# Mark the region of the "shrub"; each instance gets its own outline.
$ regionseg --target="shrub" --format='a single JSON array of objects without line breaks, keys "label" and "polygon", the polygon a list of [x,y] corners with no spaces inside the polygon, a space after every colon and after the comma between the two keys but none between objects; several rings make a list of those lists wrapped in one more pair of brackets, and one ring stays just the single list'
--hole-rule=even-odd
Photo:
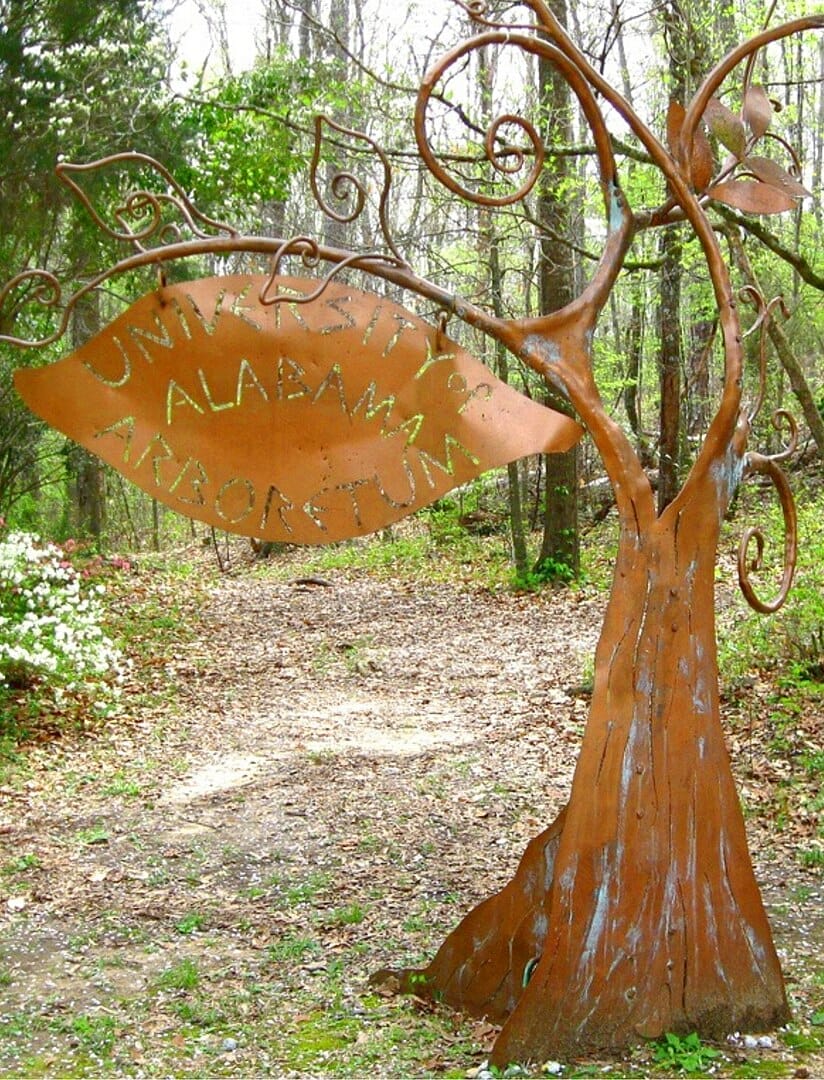
[{"label": "shrub", "polygon": [[37,701],[39,708],[63,708],[70,699],[100,715],[111,711],[125,663],[103,630],[102,585],[84,581],[63,550],[28,533],[14,531],[0,537],[0,706],[21,694]]}]

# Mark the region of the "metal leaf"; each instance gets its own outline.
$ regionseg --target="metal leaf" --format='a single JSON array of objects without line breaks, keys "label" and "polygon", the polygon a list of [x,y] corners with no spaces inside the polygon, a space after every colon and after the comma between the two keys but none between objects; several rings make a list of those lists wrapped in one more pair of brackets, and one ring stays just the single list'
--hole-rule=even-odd
[{"label": "metal leaf", "polygon": [[743,107],[743,117],[755,137],[759,138],[765,134],[769,127],[773,113],[773,107],[763,86],[753,85],[748,88],[744,96]]},{"label": "metal leaf", "polygon": [[[568,449],[580,436],[581,428],[569,418],[537,404],[495,378],[485,366],[416,315],[388,299],[333,281],[316,300],[261,304],[267,277],[231,276],[165,287],[140,299],[96,337],[69,356],[46,368],[19,370],[14,377],[19,392],[34,411],[173,509],[221,528],[260,538],[298,543],[324,543],[375,531],[409,514],[487,470],[530,453]],[[308,296],[317,284],[309,279],[280,278],[278,295]]]},{"label": "metal leaf", "polygon": [[[711,147],[703,131],[697,127],[692,136],[692,150],[689,166],[689,180],[694,189],[700,192],[704,190],[711,180],[713,171],[713,159]],[[677,155],[679,142],[685,116],[685,109],[679,102],[671,101],[668,109],[667,120],[667,138],[670,149]]]},{"label": "metal leaf", "polygon": [[679,101],[671,100],[669,104],[666,121],[667,141],[670,150],[674,153],[677,151],[679,139],[685,116],[685,108]]},{"label": "metal leaf", "polygon": [[716,185],[708,189],[707,194],[715,200],[747,213],[764,214],[782,213],[795,208],[796,202],[794,198],[770,185],[757,181],[734,180]]},{"label": "metal leaf", "polygon": [[[145,250],[151,240],[161,245],[171,237],[176,238],[185,233],[202,239],[219,232],[229,236],[237,236],[237,231],[232,225],[215,220],[200,212],[164,165],[144,153],[124,152],[85,164],[59,163],[55,173],[86,209],[104,234],[114,239],[131,243],[138,250]],[[112,209],[107,205],[104,215],[96,208],[92,195],[86,192],[82,182],[85,177],[98,181],[105,178],[109,185],[124,187],[132,191],[121,204]],[[134,188],[134,169],[149,186],[143,189]],[[106,220],[111,213],[113,221]]]},{"label": "metal leaf", "polygon": [[759,156],[747,156],[742,163],[744,167],[761,181],[791,196],[799,198],[811,196],[811,192],[785,169],[772,159]]},{"label": "metal leaf", "polygon": [[713,98],[709,103],[704,113],[704,117],[713,135],[729,150],[739,158],[745,153],[746,145],[746,133],[744,125],[740,119],[718,100]]}]

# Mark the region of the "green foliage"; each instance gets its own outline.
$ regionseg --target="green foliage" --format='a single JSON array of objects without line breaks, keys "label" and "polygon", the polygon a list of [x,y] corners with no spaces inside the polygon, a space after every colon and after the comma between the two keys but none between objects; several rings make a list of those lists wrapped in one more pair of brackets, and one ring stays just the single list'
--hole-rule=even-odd
[{"label": "green foliage", "polygon": [[480,537],[464,531],[456,534],[454,541],[439,543],[431,532],[413,532],[396,535],[388,529],[383,536],[345,542],[318,549],[303,549],[299,564],[291,560],[281,565],[276,561],[261,564],[258,573],[277,578],[300,576],[325,575],[335,572],[353,572],[366,571],[381,578],[435,582],[463,580],[470,572],[474,583],[492,588],[506,587],[510,567],[508,555],[499,538]]},{"label": "green foliage", "polygon": [[[811,497],[801,493],[798,506],[799,561],[792,591],[785,606],[775,615],[765,616],[748,611],[735,619],[735,626],[722,627],[719,636],[719,657],[722,675],[729,683],[739,680],[752,670],[781,668],[781,684],[786,689],[803,689],[812,693],[824,683],[824,535],[819,527],[824,506],[824,493],[814,492]],[[772,510],[765,516],[766,551],[783,552],[783,527],[780,511]],[[771,565],[769,580],[758,586],[758,591],[768,597],[774,590],[781,570]],[[741,600],[739,610],[746,611]]]},{"label": "green foliage", "polygon": [[85,582],[80,572],[72,565],[67,552],[30,534],[11,532],[0,539],[0,732],[11,733],[27,713],[30,717],[46,710],[59,715],[89,712],[93,715],[106,715],[114,706],[125,669],[123,658],[103,630],[102,584]]},{"label": "green foliage", "polygon": [[[0,159],[2,166],[0,205],[0,286],[27,266],[41,266],[45,260],[57,267],[67,295],[73,280],[110,259],[109,243],[53,171],[59,159],[85,162],[119,151],[138,149],[169,159],[173,138],[165,121],[167,98],[163,90],[166,65],[157,5],[144,0],[115,0],[102,4],[95,0],[0,0]],[[0,512],[9,513],[18,528],[39,528],[39,515],[26,497],[60,473],[60,461],[53,456],[57,438],[43,438],[43,425],[33,420],[11,386],[11,370],[34,360],[0,346]],[[32,300],[31,289],[9,293],[0,310],[0,331],[34,339],[46,337],[56,328],[54,314]],[[103,214],[112,219],[107,207],[124,193],[115,179],[86,177],[83,184],[96,199],[103,198]],[[54,352],[40,351],[33,362],[57,358]]]},{"label": "green foliage", "polygon": [[683,1037],[673,1033],[668,1033],[653,1044],[653,1060],[661,1067],[690,1074],[706,1070],[712,1061],[720,1056],[720,1052],[703,1044],[696,1032]]},{"label": "green foliage", "polygon": [[287,200],[292,175],[306,165],[306,149],[294,132],[294,121],[307,120],[320,96],[324,73],[282,51],[248,72],[219,81],[204,98],[186,99],[175,108],[174,121],[185,146],[185,160],[176,171],[183,188],[192,192],[197,206],[220,215],[232,214],[258,221],[262,206]]},{"label": "green foliage", "polygon": [[193,912],[188,914],[174,924],[177,932],[183,935],[190,935],[204,928],[206,924],[206,919],[204,914]]},{"label": "green foliage", "polygon": [[365,912],[359,904],[355,903],[348,906],[336,909],[332,914],[329,921],[334,925],[353,925],[360,924],[365,919]]},{"label": "green foliage", "polygon": [[518,590],[533,592],[539,591],[548,584],[570,584],[577,579],[574,568],[562,559],[548,555],[534,569],[523,572],[514,572],[512,579],[513,587]]},{"label": "green foliage", "polygon": [[79,830],[75,835],[78,842],[85,846],[90,846],[103,843],[107,843],[109,839],[109,832],[105,825],[100,824],[91,827]]},{"label": "green foliage", "polygon": [[74,1037],[86,1052],[97,1057],[106,1057],[110,1056],[114,1047],[116,1035],[116,1025],[113,1017],[105,1014],[97,1015],[82,1014],[66,1020],[60,1019],[54,1022],[55,1030],[67,1033]]},{"label": "green foliage", "polygon": [[160,989],[170,991],[188,991],[196,989],[200,982],[200,973],[195,961],[189,958],[184,958],[177,963],[169,966],[158,977],[157,984]]},{"label": "green foliage", "polygon": [[802,850],[799,854],[799,859],[802,865],[816,869],[824,867],[824,846],[812,847]]}]

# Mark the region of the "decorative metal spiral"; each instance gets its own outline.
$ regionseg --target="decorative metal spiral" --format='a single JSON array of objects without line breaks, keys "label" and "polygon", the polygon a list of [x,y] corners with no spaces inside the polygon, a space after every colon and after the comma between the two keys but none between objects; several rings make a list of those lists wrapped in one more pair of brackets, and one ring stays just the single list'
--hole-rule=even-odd
[{"label": "decorative metal spiral", "polygon": [[281,303],[291,303],[308,304],[320,297],[330,283],[347,267],[367,270],[377,264],[403,266],[403,262],[377,252],[353,254],[337,262],[321,280],[312,292],[300,295],[277,292],[276,283],[281,274],[281,263],[287,255],[300,255],[303,266],[309,269],[315,269],[321,262],[320,247],[315,239],[305,236],[296,236],[282,243],[273,256],[269,277],[260,292],[258,298],[260,303],[266,306]]},{"label": "decorative metal spiral", "polygon": [[[131,244],[138,251],[146,251],[145,242],[153,238],[162,239],[169,227],[163,218],[163,210],[170,207],[179,215],[194,237],[206,239],[215,233],[238,237],[238,230],[230,224],[213,219],[196,208],[187,194],[165,166],[150,156],[134,152],[126,152],[109,156],[87,164],[60,163],[56,169],[57,176],[73,193],[87,210],[103,233],[113,239]],[[130,164],[148,168],[162,179],[169,190],[162,192],[140,190],[130,193],[123,204],[112,211],[119,228],[114,228],[103,219],[75,177],[109,168]],[[147,217],[147,223],[136,228],[130,224],[130,219]],[[182,235],[178,226],[178,235]]]},{"label": "decorative metal spiral", "polygon": [[[22,272],[11,279],[0,289],[0,311],[11,296],[19,291],[23,294],[14,306],[18,308],[31,302],[47,309],[59,308],[63,300],[62,287],[56,276],[50,272],[42,269],[34,269]],[[72,308],[79,297],[73,297],[63,310],[59,326],[52,334],[40,339],[32,341],[9,335],[3,335],[2,340],[19,347],[41,347],[51,344],[65,332]]]},{"label": "decorative metal spiral", "polygon": [[[530,31],[536,28],[534,24],[514,24],[506,23],[487,17],[489,13],[489,6],[486,0],[453,0],[457,5],[466,13],[473,22],[486,27],[495,29],[526,30]],[[527,6],[534,6],[526,0]]]},{"label": "decorative metal spiral", "polygon": [[332,195],[339,204],[351,203],[350,208],[337,210],[324,198],[318,175],[325,127],[363,146],[380,161],[382,172],[382,177],[378,207],[378,218],[382,236],[392,256],[402,264],[407,265],[394,241],[389,223],[389,201],[392,178],[391,166],[387,155],[377,143],[364,133],[346,127],[322,115],[315,118],[315,137],[310,169],[310,183],[316,202],[323,213],[331,219],[342,224],[351,223],[363,213],[367,202],[367,187],[354,173],[344,170],[336,172],[328,182]]},{"label": "decorative metal spiral", "polygon": [[[749,605],[760,613],[769,614],[778,611],[784,603],[791,588],[797,560],[798,531],[795,502],[786,476],[773,457],[750,453],[745,460],[745,475],[757,474],[767,476],[778,492],[782,509],[784,524],[784,563],[781,586],[773,600],[763,600],[757,595],[750,580],[750,573],[761,568],[765,542],[764,533],[758,528],[748,528],[742,537],[738,553],[738,574],[740,587]],[[749,558],[750,545],[754,542],[756,546],[755,558]]]},{"label": "decorative metal spiral", "polygon": [[[471,188],[451,174],[439,160],[427,134],[427,114],[437,86],[449,70],[471,52],[489,45],[508,45],[548,60],[560,71],[577,97],[594,137],[599,168],[603,181],[612,180],[616,173],[608,133],[602,116],[589,85],[576,65],[553,45],[535,36],[508,29],[494,29],[479,34],[449,51],[427,73],[421,83],[415,111],[415,132],[419,152],[431,174],[447,189],[474,204],[490,207],[503,207],[518,203],[532,191],[541,173],[545,160],[544,143],[532,122],[522,116],[510,113],[499,116],[491,121],[484,134],[484,151],[486,160],[497,173],[513,177],[524,170],[528,158],[532,157],[532,166],[516,190],[501,195],[489,194]],[[500,129],[505,126],[516,126],[526,138],[526,147],[508,145],[500,147]],[[475,8],[462,5],[475,18]]]},{"label": "decorative metal spiral", "polygon": [[[762,567],[766,538],[759,528],[749,528],[743,533],[738,552],[738,574],[740,587],[748,603],[757,611],[767,614],[776,612],[784,604],[791,587],[797,559],[797,515],[793,496],[785,474],[779,465],[795,453],[798,445],[798,425],[793,415],[788,410],[780,409],[774,412],[771,418],[772,426],[780,433],[785,426],[788,431],[788,441],[781,451],[771,455],[748,453],[744,460],[744,477],[755,474],[767,476],[779,494],[784,522],[784,565],[780,589],[772,600],[766,601],[757,596],[749,575]],[[746,415],[746,424],[748,430],[762,408],[766,396],[767,380],[767,333],[770,320],[777,308],[787,317],[789,313],[782,297],[778,296],[767,302],[760,290],[751,285],[745,285],[739,292],[741,298],[754,304],[757,310],[756,318],[745,336],[755,333],[759,333],[758,370],[758,392]],[[756,550],[754,557],[750,557],[750,549],[754,542]]]},{"label": "decorative metal spiral", "polygon": [[[755,400],[749,410],[748,419],[751,424],[760,412],[766,395],[768,363],[767,350],[767,334],[770,320],[776,309],[780,310],[786,319],[790,315],[782,295],[777,296],[767,302],[762,294],[755,286],[748,284],[739,289],[740,298],[752,302],[758,310],[756,319],[745,335],[746,337],[754,333],[759,333],[759,351],[758,355],[759,371],[759,389]],[[773,422],[775,427],[775,416]]]}]

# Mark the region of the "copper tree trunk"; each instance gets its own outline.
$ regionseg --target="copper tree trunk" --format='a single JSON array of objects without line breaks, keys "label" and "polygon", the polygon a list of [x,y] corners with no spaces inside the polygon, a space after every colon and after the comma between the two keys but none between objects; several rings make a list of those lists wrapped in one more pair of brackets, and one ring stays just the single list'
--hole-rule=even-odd
[{"label": "copper tree trunk", "polygon": [[590,1048],[620,1047],[640,1037],[696,1030],[708,1038],[736,1030],[762,1030],[786,1021],[788,1014],[782,977],[752,867],[719,715],[713,594],[714,565],[721,499],[709,490],[702,497],[680,499],[642,535],[625,520],[612,595],[596,657],[596,678],[590,714],[568,806],[551,828],[530,843],[512,882],[465,917],[424,972],[403,972],[402,986],[504,1024],[491,1058],[494,1064],[569,1055]]}]

